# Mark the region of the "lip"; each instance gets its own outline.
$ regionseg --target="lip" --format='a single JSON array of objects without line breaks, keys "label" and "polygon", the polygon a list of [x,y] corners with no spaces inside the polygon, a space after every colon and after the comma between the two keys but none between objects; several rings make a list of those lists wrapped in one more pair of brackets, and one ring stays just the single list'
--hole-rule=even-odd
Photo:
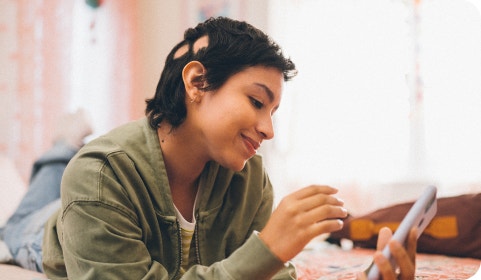
[{"label": "lip", "polygon": [[248,149],[250,154],[254,155],[256,152],[256,151],[260,146],[260,142],[256,141],[251,138],[244,135],[242,135],[245,144]]}]

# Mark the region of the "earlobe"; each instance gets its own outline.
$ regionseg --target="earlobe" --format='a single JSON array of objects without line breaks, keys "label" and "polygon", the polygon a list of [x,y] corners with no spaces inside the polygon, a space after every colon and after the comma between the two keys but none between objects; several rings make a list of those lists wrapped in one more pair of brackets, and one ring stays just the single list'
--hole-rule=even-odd
[{"label": "earlobe", "polygon": [[203,94],[202,88],[203,89],[205,85],[204,76],[205,68],[201,62],[197,61],[191,61],[185,65],[182,72],[182,76],[185,87],[186,94],[186,98],[187,98],[193,102],[199,102]]}]

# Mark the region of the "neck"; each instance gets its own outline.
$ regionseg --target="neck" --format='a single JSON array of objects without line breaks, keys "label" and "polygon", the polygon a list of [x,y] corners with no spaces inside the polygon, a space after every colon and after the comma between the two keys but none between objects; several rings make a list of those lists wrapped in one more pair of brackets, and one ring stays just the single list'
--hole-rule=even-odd
[{"label": "neck", "polygon": [[201,152],[202,150],[194,139],[199,139],[193,135],[184,127],[182,125],[174,130],[172,130],[170,125],[162,124],[157,131],[168,176],[171,187],[187,187],[195,185],[208,160]]},{"label": "neck", "polygon": [[193,217],[193,210],[196,194],[198,190],[198,186],[199,178],[207,162],[207,157],[202,153],[203,149],[199,145],[198,141],[194,139],[201,139],[192,134],[193,130],[183,125],[173,131],[170,125],[163,124],[157,130],[168,177],[173,202],[184,218],[188,221],[192,221]]}]

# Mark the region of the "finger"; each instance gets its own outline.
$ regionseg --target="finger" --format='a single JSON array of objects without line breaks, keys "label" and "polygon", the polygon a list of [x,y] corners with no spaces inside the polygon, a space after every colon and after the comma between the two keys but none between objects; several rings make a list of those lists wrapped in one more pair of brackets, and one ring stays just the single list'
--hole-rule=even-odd
[{"label": "finger", "polygon": [[394,280],[397,278],[395,272],[387,258],[379,251],[377,251],[374,255],[374,261],[378,268],[383,280]]},{"label": "finger", "polygon": [[417,228],[415,227],[411,229],[411,230],[408,237],[407,248],[407,253],[413,264],[415,267],[415,259],[417,247]]},{"label": "finger", "polygon": [[294,198],[298,199],[302,199],[317,194],[322,194],[331,195],[337,193],[338,191],[337,189],[326,185],[311,185],[307,187],[305,187],[297,191],[292,194]]},{"label": "finger", "polygon": [[347,217],[348,213],[348,212],[344,207],[331,205],[323,205],[318,207],[317,207],[305,213],[304,217],[309,223],[314,222],[320,222],[325,220],[334,219],[338,219]]},{"label": "finger", "polygon": [[345,204],[342,200],[331,195],[321,194],[316,194],[309,197],[307,197],[299,201],[300,206],[303,211],[309,211],[313,209],[327,205],[343,206]]},{"label": "finger", "polygon": [[340,230],[343,226],[344,224],[342,220],[338,219],[329,219],[331,220],[326,220],[318,222],[314,224],[309,228],[306,230],[311,230],[310,235],[313,236],[317,236],[324,233],[327,233]]},{"label": "finger", "polygon": [[377,245],[376,247],[379,251],[384,249],[384,248],[388,243],[392,236],[392,232],[388,227],[384,227],[380,229],[378,236]]},{"label": "finger", "polygon": [[396,261],[396,262],[400,269],[401,270],[400,279],[414,279],[415,269],[414,265],[407,252],[406,251],[398,241],[393,240],[389,244],[389,246],[391,253]]}]

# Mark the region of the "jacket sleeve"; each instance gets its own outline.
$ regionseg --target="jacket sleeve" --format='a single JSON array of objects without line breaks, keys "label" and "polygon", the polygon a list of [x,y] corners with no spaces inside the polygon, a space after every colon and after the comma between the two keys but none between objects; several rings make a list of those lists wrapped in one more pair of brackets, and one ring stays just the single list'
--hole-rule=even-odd
[{"label": "jacket sleeve", "polygon": [[273,279],[280,280],[297,279],[295,268],[291,263],[284,264],[275,256],[271,252],[260,239],[256,233],[253,233],[243,246],[239,248],[229,257],[208,267],[204,266],[196,265],[189,269],[182,279],[223,279],[230,280],[253,279]]}]

